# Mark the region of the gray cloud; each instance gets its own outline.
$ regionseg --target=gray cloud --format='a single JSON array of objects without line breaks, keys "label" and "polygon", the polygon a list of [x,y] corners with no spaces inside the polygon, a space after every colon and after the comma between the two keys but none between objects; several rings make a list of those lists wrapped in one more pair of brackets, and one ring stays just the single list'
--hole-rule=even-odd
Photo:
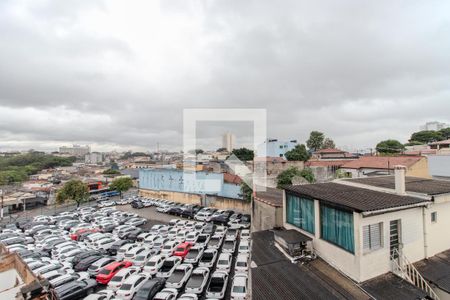
[{"label": "gray cloud", "polygon": [[[273,137],[305,139],[311,130],[318,129],[333,137],[338,145],[353,148],[373,147],[381,138],[396,138],[403,141],[424,122],[432,120],[449,121],[450,20],[448,3],[439,1],[380,1],[371,3],[354,1],[160,1],[142,1],[132,6],[119,1],[3,1],[0,5],[0,149],[29,148],[55,149],[59,144],[76,142],[93,144],[100,149],[155,149],[158,142],[163,148],[182,149],[182,113],[184,108],[266,108],[268,113],[268,134]],[[202,131],[205,147],[219,141],[217,135],[230,128],[221,124]],[[233,131],[246,132],[244,127],[233,126]],[[242,142],[247,144],[248,138],[242,136]]]}]

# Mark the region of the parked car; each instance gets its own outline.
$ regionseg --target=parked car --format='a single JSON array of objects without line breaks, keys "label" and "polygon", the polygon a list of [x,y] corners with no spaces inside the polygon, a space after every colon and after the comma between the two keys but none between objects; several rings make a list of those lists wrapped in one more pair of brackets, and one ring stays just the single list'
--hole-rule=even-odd
[{"label": "parked car", "polygon": [[166,256],[160,255],[156,255],[152,257],[146,262],[146,263],[143,268],[143,271],[151,275],[155,275],[162,266],[166,258]]},{"label": "parked car", "polygon": [[224,298],[227,286],[228,278],[228,273],[221,271],[217,271],[212,274],[208,287],[206,291],[206,296],[207,298],[218,299],[222,299]]},{"label": "parked car", "polygon": [[133,298],[133,300],[150,300],[154,299],[155,295],[163,289],[165,285],[166,280],[163,278],[152,278],[154,279],[147,280],[141,287],[138,291]]},{"label": "parked car", "polygon": [[231,289],[231,299],[236,300],[243,300],[247,299],[248,282],[248,278],[247,274],[239,273],[235,274],[235,275],[233,279],[233,283]]},{"label": "parked car", "polygon": [[209,268],[203,267],[197,267],[197,268],[193,270],[191,275],[186,285],[185,290],[186,293],[198,294],[198,295],[203,293],[207,284],[209,278],[210,272]]},{"label": "parked car", "polygon": [[198,263],[203,254],[204,250],[204,246],[192,246],[187,255],[184,257],[184,261],[185,263],[189,263],[195,265]]},{"label": "parked car", "polygon": [[159,270],[156,275],[156,277],[168,278],[173,272],[177,266],[181,264],[182,259],[181,258],[176,256],[171,256],[173,257],[168,257],[163,263],[163,264]]},{"label": "parked car", "polygon": [[102,258],[104,256],[98,255],[91,255],[79,261],[79,263],[75,265],[74,270],[78,272],[81,271],[87,271],[90,266],[95,262]]},{"label": "parked car", "polygon": [[115,261],[114,260],[112,257],[105,257],[101,258],[90,265],[87,271],[91,277],[96,277],[98,273],[102,268],[111,263]]},{"label": "parked car", "polygon": [[238,254],[235,265],[235,272],[247,272],[248,270],[248,262],[249,258],[248,254]]},{"label": "parked car", "polygon": [[132,275],[127,279],[125,281],[117,291],[116,293],[116,297],[120,299],[127,300],[132,299],[135,294],[145,283],[148,278],[147,274],[141,273],[143,274],[134,274]]},{"label": "parked car", "polygon": [[193,268],[194,267],[190,264],[186,264],[184,263],[177,266],[166,282],[166,287],[169,288],[181,289],[188,280],[192,272]]},{"label": "parked car", "polygon": [[176,299],[178,294],[178,290],[173,288],[165,288],[159,292],[154,296],[153,300],[174,300]]},{"label": "parked car", "polygon": [[86,279],[88,280],[72,281],[62,285],[54,289],[55,296],[60,300],[77,299],[81,299],[94,292],[96,285],[96,281],[91,279]]},{"label": "parked car", "polygon": [[108,284],[108,289],[109,289],[115,292],[118,290],[126,279],[137,272],[138,272],[138,270],[134,268],[123,268],[117,272],[111,279]]},{"label": "parked car", "polygon": [[178,256],[184,258],[185,258],[188,253],[190,250],[192,246],[190,243],[188,243],[184,242],[184,243],[179,244],[176,248],[173,254],[174,256]]},{"label": "parked car", "polygon": [[218,258],[217,262],[216,269],[219,270],[229,273],[231,266],[232,259],[232,255],[229,253],[221,253]]},{"label": "parked car", "polygon": [[199,262],[199,266],[202,267],[212,268],[214,265],[217,259],[218,254],[218,250],[214,248],[209,248],[205,250]]},{"label": "parked car", "polygon": [[101,284],[108,284],[109,281],[114,277],[116,273],[120,271],[121,269],[129,267],[133,264],[132,263],[128,261],[123,261],[119,262],[113,262],[108,264],[99,270],[97,275],[96,277],[96,281]]}]

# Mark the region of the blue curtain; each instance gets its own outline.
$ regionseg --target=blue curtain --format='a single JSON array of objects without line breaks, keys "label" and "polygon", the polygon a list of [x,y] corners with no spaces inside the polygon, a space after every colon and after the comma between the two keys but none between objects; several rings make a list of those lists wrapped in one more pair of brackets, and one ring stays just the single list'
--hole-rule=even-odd
[{"label": "blue curtain", "polygon": [[287,194],[286,197],[286,209],[287,223],[291,224],[300,228],[304,230],[314,234],[315,230],[315,226],[314,225],[315,221],[314,206],[314,201],[309,199],[299,197]]},{"label": "blue curtain", "polygon": [[353,213],[345,211],[334,208],[321,204],[320,208],[321,218],[321,238],[343,248],[344,249],[354,254],[354,236]]}]

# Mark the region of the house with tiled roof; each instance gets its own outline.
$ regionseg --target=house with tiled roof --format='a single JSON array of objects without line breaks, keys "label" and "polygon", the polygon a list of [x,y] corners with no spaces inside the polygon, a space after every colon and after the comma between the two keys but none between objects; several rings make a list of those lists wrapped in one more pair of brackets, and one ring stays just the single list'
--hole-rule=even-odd
[{"label": "house with tiled roof", "polygon": [[[384,176],[337,180],[333,182],[301,185],[292,185],[284,187],[283,204],[283,228],[298,232],[300,240],[309,240],[314,253],[339,271],[352,279],[376,299],[384,299],[388,287],[396,281],[404,281],[404,284],[397,285],[400,293],[402,286],[415,286],[416,290],[410,288],[407,296],[394,299],[423,299],[425,293],[430,299],[450,299],[450,273],[450,252],[450,236],[446,233],[450,227],[450,182],[439,180],[405,176],[407,168],[403,166],[394,166],[394,176]],[[433,268],[433,264],[439,265],[439,269]]]},{"label": "house with tiled roof", "polygon": [[406,167],[406,175],[417,177],[430,178],[430,173],[429,173],[427,157],[423,156],[363,156],[356,160],[349,161],[339,167],[339,168],[349,176],[347,177],[355,178],[384,175],[391,175],[394,171],[394,166],[398,165],[402,165]]}]

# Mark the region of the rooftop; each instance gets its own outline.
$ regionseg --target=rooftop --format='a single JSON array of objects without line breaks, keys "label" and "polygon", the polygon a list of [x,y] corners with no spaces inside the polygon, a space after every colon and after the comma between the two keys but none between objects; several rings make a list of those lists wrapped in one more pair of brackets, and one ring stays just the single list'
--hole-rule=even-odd
[{"label": "rooftop", "polygon": [[443,145],[443,144],[445,145],[450,144],[450,139],[446,139],[448,140],[439,141],[431,143],[429,144],[432,145]]},{"label": "rooftop", "polygon": [[311,160],[305,162],[305,166],[312,167],[332,167],[334,166],[339,167],[349,162],[348,158],[344,160],[319,160],[321,161],[315,160],[317,161]]},{"label": "rooftop", "polygon": [[422,260],[414,264],[418,270],[425,279],[450,294],[450,250],[446,251],[438,254],[430,258]]},{"label": "rooftop", "polygon": [[342,275],[322,260],[318,259],[306,264],[293,264],[275,247],[273,232],[267,230],[258,232],[252,234],[253,241],[252,254],[252,258],[256,265],[252,270],[252,300],[280,299],[293,300],[302,299],[371,299],[368,295],[363,292],[355,283]]},{"label": "rooftop", "polygon": [[267,187],[265,192],[256,192],[256,195],[255,200],[257,200],[276,207],[282,207],[283,198],[283,191],[279,189]]},{"label": "rooftop", "polygon": [[[411,177],[407,176],[405,179],[406,183],[406,191],[408,192],[421,193],[429,195],[437,195],[439,194],[450,193],[450,181],[444,180],[430,179],[415,177]],[[379,176],[377,177],[372,177],[349,179],[345,179],[345,181],[383,188],[391,189],[395,189],[395,176]]]},{"label": "rooftop", "polygon": [[360,286],[376,299],[391,299],[400,300],[421,299],[425,299],[427,294],[413,285],[397,276],[391,273],[387,273],[364,282]]},{"label": "rooftop", "polygon": [[313,152],[317,154],[334,153],[345,153],[347,152],[339,149],[331,148],[326,148],[328,149],[323,149]]},{"label": "rooftop", "polygon": [[321,183],[301,185],[292,185],[284,187],[286,190],[294,193],[314,199],[317,199],[332,205],[336,205],[351,210],[359,212],[365,212],[374,211],[392,208],[401,208],[407,206],[429,202],[426,200],[410,196],[404,196],[367,189],[333,182],[328,183]]},{"label": "rooftop", "polygon": [[342,164],[342,168],[353,169],[367,168],[372,169],[393,169],[395,165],[403,165],[409,167],[413,165],[425,157],[421,156],[396,156],[392,157],[384,156],[363,156],[356,160],[350,161],[343,165]]}]

